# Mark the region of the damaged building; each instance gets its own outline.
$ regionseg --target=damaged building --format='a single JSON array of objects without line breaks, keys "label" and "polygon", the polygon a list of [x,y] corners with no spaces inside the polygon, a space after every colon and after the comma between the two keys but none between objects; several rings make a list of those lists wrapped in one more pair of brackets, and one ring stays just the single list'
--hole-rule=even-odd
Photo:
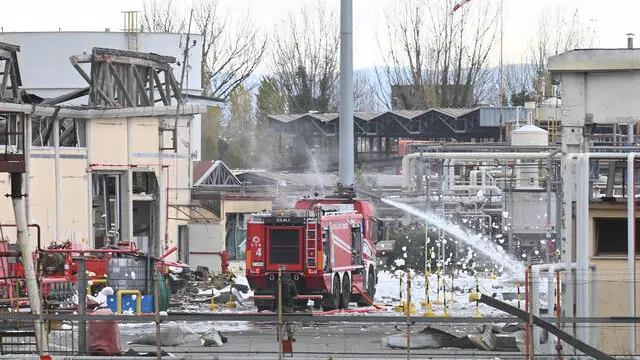
[{"label": "damaged building", "polygon": [[[157,254],[177,243],[180,236],[186,236],[193,209],[190,197],[192,140],[190,126],[194,119],[207,112],[207,107],[220,104],[214,99],[204,104],[190,103],[174,73],[173,66],[178,61],[175,57],[143,52],[96,47],[81,53],[64,55],[65,71],[72,68],[76,78],[67,82],[75,85],[63,92],[48,93],[49,97],[26,90],[23,83],[25,68],[20,66],[23,62],[30,65],[47,60],[63,65],[60,58],[43,57],[37,60],[21,56],[21,46],[0,42],[0,144],[5,159],[10,160],[12,153],[24,151],[25,171],[29,176],[23,188],[27,196],[27,220],[42,227],[42,244],[70,240],[78,246],[97,248],[105,246],[117,238],[135,241],[139,248]],[[3,202],[1,224],[13,223],[11,202]],[[0,192],[9,193],[9,178],[0,179]],[[76,89],[79,78],[84,84]],[[34,89],[33,77],[29,87]],[[49,71],[57,71],[49,65]],[[4,237],[12,237],[6,231]]]}]

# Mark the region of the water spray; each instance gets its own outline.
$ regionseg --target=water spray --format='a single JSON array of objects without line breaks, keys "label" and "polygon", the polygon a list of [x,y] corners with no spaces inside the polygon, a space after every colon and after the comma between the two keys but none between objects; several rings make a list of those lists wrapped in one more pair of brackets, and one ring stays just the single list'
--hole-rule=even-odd
[{"label": "water spray", "polygon": [[389,205],[397,208],[426,221],[430,224],[449,233],[452,236],[462,241],[476,250],[483,255],[491,259],[496,264],[515,275],[519,276],[523,273],[525,268],[521,262],[511,257],[499,246],[478,234],[471,234],[459,227],[438,216],[431,213],[424,212],[409,205],[382,197],[381,201]]}]

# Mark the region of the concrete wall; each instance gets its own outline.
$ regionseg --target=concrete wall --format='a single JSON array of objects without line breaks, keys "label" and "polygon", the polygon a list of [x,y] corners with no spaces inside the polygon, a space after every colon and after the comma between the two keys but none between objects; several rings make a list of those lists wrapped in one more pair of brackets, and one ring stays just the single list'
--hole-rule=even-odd
[{"label": "concrete wall", "polygon": [[[630,316],[630,288],[635,280],[630,277],[625,254],[618,255],[596,256],[595,228],[594,217],[607,217],[626,218],[626,205],[593,205],[590,211],[591,225],[591,238],[590,261],[597,266],[598,279],[597,283],[598,291],[598,312],[592,316],[604,317],[615,316]],[[587,324],[591,326],[598,326],[598,349],[610,354],[629,354],[629,330],[630,324]],[[640,309],[640,285],[636,290],[636,307]],[[640,346],[640,331],[636,332],[636,344]],[[636,264],[636,279],[640,278],[640,269]],[[640,350],[637,345],[636,350]]]},{"label": "concrete wall", "polygon": [[[89,218],[87,214],[89,207],[88,197],[83,195],[88,193],[88,186],[86,172],[86,149],[82,148],[73,149],[65,148],[60,151],[61,184],[62,192],[61,206],[64,210],[62,214],[62,240],[76,238],[79,242],[88,237]],[[44,246],[55,238],[56,214],[56,205],[54,153],[53,148],[33,148],[31,157],[30,188],[28,200],[30,206],[29,211],[29,222],[40,225],[42,232],[42,241]],[[3,197],[0,201],[0,223],[5,224],[11,224],[15,223],[11,199]],[[0,181],[0,193],[5,194],[10,193],[10,182],[7,174],[2,174],[2,181]],[[3,228],[4,235],[15,240],[15,228]],[[32,232],[32,243],[35,247],[36,239],[36,233]]]},{"label": "concrete wall", "polygon": [[563,150],[571,152],[585,150],[582,135],[584,125],[587,114],[593,115],[593,122],[598,123],[627,123],[631,121],[637,121],[640,117],[640,106],[637,100],[637,89],[640,84],[640,49],[588,49],[571,51],[549,58],[548,67],[553,76],[561,80],[562,108],[562,132]]}]

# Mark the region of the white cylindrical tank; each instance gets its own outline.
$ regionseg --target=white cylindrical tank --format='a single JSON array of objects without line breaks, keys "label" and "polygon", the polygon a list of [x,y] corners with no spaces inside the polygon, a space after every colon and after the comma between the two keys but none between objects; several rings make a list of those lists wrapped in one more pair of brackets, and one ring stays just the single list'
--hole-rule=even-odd
[{"label": "white cylindrical tank", "polygon": [[[548,146],[548,131],[533,125],[525,125],[511,132],[511,146]],[[538,163],[534,161],[519,161],[518,164],[516,173],[517,179],[516,184],[516,188],[539,188],[539,179],[540,173]]]},{"label": "white cylindrical tank", "polygon": [[548,131],[533,125],[525,125],[511,132],[511,146],[548,146]]}]

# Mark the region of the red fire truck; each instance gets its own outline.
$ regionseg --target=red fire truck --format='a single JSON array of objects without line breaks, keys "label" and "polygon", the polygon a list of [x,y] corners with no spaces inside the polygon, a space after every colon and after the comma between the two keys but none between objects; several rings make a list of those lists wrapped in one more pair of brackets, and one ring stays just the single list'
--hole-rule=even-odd
[{"label": "red fire truck", "polygon": [[346,309],[352,301],[362,305],[368,304],[366,297],[373,299],[377,282],[376,273],[375,243],[381,223],[373,217],[374,210],[371,202],[337,198],[333,199],[309,199],[299,200],[292,210],[251,215],[247,228],[246,274],[250,285],[254,292],[254,300],[259,310],[273,309],[276,297],[279,271],[285,275],[293,289],[282,296],[284,301],[287,296],[297,304],[304,306],[312,298],[317,308],[321,304],[324,310]]}]

